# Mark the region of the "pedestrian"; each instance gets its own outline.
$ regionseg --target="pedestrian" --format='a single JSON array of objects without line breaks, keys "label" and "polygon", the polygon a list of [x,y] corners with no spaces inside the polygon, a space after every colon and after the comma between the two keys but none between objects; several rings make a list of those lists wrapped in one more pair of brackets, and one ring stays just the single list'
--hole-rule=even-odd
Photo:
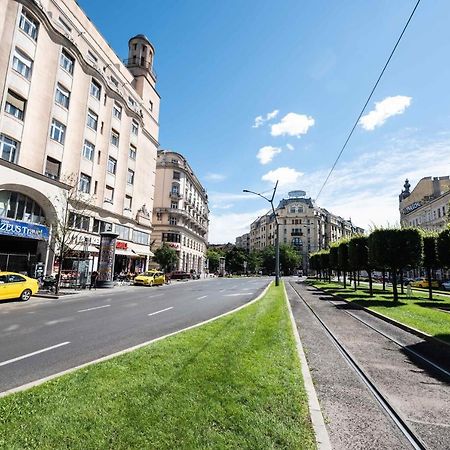
[{"label": "pedestrian", "polygon": [[93,286],[95,290],[97,286],[97,284],[98,272],[94,270],[91,274],[91,276],[89,289],[90,291]]}]

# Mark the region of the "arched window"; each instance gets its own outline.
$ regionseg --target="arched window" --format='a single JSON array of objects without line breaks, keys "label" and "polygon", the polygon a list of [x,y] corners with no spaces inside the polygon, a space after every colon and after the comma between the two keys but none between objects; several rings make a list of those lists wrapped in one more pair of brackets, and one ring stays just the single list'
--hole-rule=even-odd
[{"label": "arched window", "polygon": [[41,207],[32,199],[18,192],[4,190],[0,192],[0,217],[4,217],[16,220],[35,223],[45,224],[45,215]]}]

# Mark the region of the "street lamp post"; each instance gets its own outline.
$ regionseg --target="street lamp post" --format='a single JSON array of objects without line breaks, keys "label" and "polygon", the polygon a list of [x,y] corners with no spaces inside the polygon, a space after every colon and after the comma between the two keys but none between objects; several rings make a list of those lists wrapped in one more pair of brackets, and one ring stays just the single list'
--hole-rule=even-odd
[{"label": "street lamp post", "polygon": [[276,225],[275,248],[275,285],[279,287],[279,246],[280,248],[279,239],[279,224],[278,220],[273,203],[278,183],[277,179],[272,195],[270,199],[259,193],[245,189],[242,191],[247,193],[251,193],[260,197],[264,199],[270,203],[275,220]]}]

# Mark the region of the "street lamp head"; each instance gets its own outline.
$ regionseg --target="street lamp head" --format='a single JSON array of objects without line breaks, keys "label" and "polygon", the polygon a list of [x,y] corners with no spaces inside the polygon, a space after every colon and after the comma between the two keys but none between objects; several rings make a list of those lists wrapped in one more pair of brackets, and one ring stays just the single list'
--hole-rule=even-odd
[{"label": "street lamp head", "polygon": [[246,193],[250,192],[246,189],[243,189],[244,194],[245,193]]}]

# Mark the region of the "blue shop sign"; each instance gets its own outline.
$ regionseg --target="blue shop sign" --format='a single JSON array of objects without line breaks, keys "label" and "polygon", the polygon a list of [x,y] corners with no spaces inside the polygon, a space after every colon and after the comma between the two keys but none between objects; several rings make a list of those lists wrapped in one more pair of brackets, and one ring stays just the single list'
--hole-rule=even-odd
[{"label": "blue shop sign", "polygon": [[49,240],[49,228],[43,225],[8,219],[6,218],[0,218],[0,234],[9,236],[18,237],[41,240]]}]

